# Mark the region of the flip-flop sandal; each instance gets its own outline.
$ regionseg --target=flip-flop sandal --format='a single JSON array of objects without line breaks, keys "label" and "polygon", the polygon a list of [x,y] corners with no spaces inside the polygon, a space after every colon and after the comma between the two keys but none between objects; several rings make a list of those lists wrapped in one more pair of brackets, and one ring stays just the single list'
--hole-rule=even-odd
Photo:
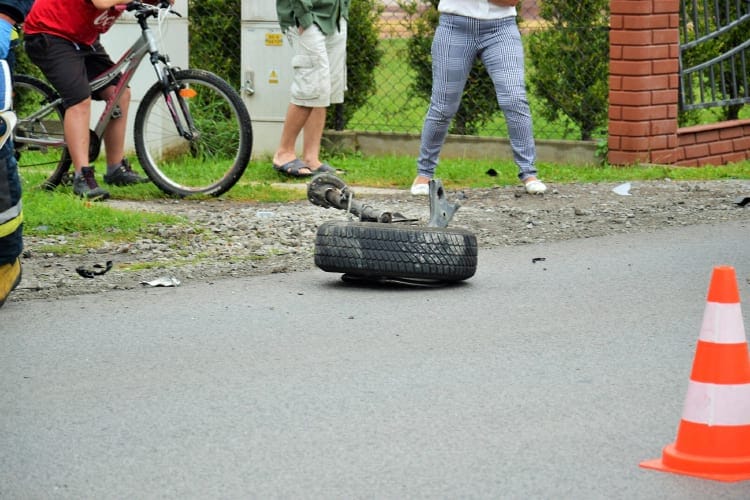
[{"label": "flip-flop sandal", "polygon": [[[308,165],[298,158],[295,159],[281,165],[273,164],[273,168],[278,172],[291,177],[311,177],[314,173]],[[302,170],[307,170],[307,172],[302,172]]]}]

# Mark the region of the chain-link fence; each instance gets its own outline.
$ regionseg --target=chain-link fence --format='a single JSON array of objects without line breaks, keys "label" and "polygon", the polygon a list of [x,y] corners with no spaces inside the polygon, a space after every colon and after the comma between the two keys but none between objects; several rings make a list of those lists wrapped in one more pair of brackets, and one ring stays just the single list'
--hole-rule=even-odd
[{"label": "chain-link fence", "polygon": [[[529,98],[537,137],[541,139],[587,139],[606,136],[608,61],[608,0],[585,0],[574,2],[567,0],[523,0],[518,8],[519,23],[526,48],[526,66]],[[343,128],[348,130],[419,133],[428,106],[430,77],[429,47],[437,18],[437,0],[352,0],[351,17],[364,16],[369,19],[350,19],[349,44],[350,92],[343,106],[351,106],[344,115]],[[190,0],[191,59],[204,68],[213,70],[239,86],[240,74],[240,0]],[[505,121],[496,102],[489,78],[478,66],[471,76],[462,103],[463,117],[457,115],[452,132],[486,136],[506,136]],[[351,76],[356,67],[371,71],[374,84],[361,86],[367,93],[366,98],[355,99]],[[365,26],[372,23],[377,33],[376,50],[371,52]],[[205,46],[206,40],[220,40],[209,51]]]},{"label": "chain-link fence", "polygon": [[[594,0],[571,2],[556,0],[523,0],[518,7],[518,20],[526,50],[527,88],[537,137],[549,139],[588,139],[606,135],[608,61],[608,1]],[[356,112],[347,125],[349,129],[415,133],[420,131],[429,100],[430,77],[429,50],[437,18],[437,0],[379,0],[381,10],[379,26],[382,55],[376,71],[377,87],[376,94]],[[469,78],[462,101],[462,108],[454,120],[452,132],[491,136],[506,136],[505,121],[495,100],[494,90],[481,64],[477,62]],[[356,33],[349,35],[356,41]]]},{"label": "chain-link fence", "polygon": [[[536,137],[540,139],[588,139],[606,136],[607,119],[608,39],[608,0],[583,0],[576,2],[565,0],[523,0],[518,8],[518,19],[526,49],[526,66],[528,90]],[[348,54],[350,91],[343,106],[349,108],[330,113],[329,127],[372,132],[420,133],[427,109],[431,82],[429,49],[437,18],[436,7],[439,0],[352,0]],[[189,0],[190,65],[213,71],[228,80],[238,89],[241,84],[241,0]],[[489,78],[478,63],[471,75],[451,133],[506,137],[505,121],[497,105]],[[36,73],[36,68],[21,54],[19,72]]]}]

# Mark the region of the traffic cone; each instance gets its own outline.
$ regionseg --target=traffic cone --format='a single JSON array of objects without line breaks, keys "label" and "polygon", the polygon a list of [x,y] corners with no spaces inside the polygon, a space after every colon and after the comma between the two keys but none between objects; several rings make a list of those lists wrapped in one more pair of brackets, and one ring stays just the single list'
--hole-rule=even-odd
[{"label": "traffic cone", "polygon": [[685,402],[675,442],[663,447],[662,458],[641,462],[640,467],[720,481],[740,481],[750,479],[750,362],[734,268],[727,266],[714,267]]}]

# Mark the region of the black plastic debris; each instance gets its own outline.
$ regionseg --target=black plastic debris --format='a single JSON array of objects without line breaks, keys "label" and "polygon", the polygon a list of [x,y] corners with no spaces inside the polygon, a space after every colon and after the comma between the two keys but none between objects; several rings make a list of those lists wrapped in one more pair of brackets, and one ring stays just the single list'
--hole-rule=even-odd
[{"label": "black plastic debris", "polygon": [[532,258],[532,263],[534,264],[538,262],[542,262],[547,260],[546,259],[545,257],[534,257],[536,258]]},{"label": "black plastic debris", "polygon": [[491,176],[489,177],[494,177],[498,176],[498,174],[496,170],[492,168],[491,168],[486,171],[486,175]]},{"label": "black plastic debris", "polygon": [[94,264],[93,266],[94,270],[90,270],[80,266],[76,268],[76,272],[81,276],[85,278],[93,278],[96,276],[102,275],[111,270],[113,266],[113,261],[109,260],[103,267],[101,264]]},{"label": "black plastic debris", "polygon": [[735,204],[739,205],[739,206],[743,207],[746,205],[750,204],[750,196],[746,196],[742,197],[743,196],[739,197],[735,200]]}]

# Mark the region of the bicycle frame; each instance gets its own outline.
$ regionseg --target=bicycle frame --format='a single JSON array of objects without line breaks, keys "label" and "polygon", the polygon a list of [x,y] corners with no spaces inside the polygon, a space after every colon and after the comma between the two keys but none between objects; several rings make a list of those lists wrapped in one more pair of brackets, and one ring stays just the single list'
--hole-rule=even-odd
[{"label": "bicycle frame", "polygon": [[[146,54],[150,54],[150,61],[155,70],[157,78],[168,90],[169,80],[168,76],[172,70],[168,57],[159,53],[156,41],[147,20],[152,14],[140,11],[135,14],[141,29],[141,36],[133,43],[110,69],[90,81],[92,94],[106,87],[120,74],[120,79],[115,88],[115,92],[106,102],[105,107],[98,119],[93,131],[97,138],[101,139],[107,126],[112,119],[117,117],[119,109],[117,104],[131,81]],[[62,147],[66,144],[63,138],[58,140],[47,138],[18,137],[14,137],[14,141],[23,144],[28,144],[42,146]],[[62,103],[62,98],[58,98],[48,103],[26,118],[25,121],[36,121],[53,112]],[[165,95],[173,118],[178,129],[183,136],[190,137],[188,133],[184,130],[169,98],[165,89]]]}]

